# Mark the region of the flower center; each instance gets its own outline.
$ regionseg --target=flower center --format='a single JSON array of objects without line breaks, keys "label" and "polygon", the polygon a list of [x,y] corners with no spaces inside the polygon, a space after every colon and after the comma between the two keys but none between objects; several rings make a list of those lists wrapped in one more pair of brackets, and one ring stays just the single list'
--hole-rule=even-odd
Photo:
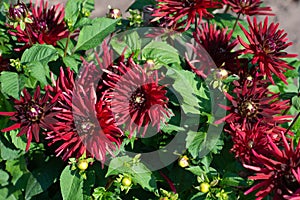
[{"label": "flower center", "polygon": [[29,120],[33,122],[37,121],[41,118],[42,114],[43,113],[41,108],[37,105],[33,105],[27,110],[26,114]]},{"label": "flower center", "polygon": [[270,39],[268,39],[264,42],[263,47],[264,52],[268,54],[273,53],[276,51],[276,46],[277,48],[276,42],[275,44],[274,40]]},{"label": "flower center", "polygon": [[88,133],[94,126],[94,124],[89,121],[86,121],[82,122],[81,126],[80,126],[82,131],[85,133]]},{"label": "flower center", "polygon": [[240,114],[244,117],[251,117],[257,114],[257,106],[251,101],[248,100],[243,102],[242,103],[239,108]]},{"label": "flower center", "polygon": [[251,5],[252,1],[250,0],[240,0],[240,6],[243,8],[249,7]]},{"label": "flower center", "polygon": [[48,31],[48,26],[45,20],[42,20],[38,22],[38,25],[41,31],[46,32]]},{"label": "flower center", "polygon": [[144,107],[145,105],[146,100],[145,96],[146,96],[144,92],[141,88],[137,89],[131,96],[130,102],[130,106],[135,109],[140,109]]}]

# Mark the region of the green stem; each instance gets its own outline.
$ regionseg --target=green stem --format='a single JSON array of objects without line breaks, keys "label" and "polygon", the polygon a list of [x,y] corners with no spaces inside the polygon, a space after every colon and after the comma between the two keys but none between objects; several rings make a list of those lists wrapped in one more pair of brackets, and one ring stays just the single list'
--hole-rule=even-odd
[{"label": "green stem", "polygon": [[293,121],[286,131],[285,132],[286,135],[291,129],[297,121],[300,116],[300,112],[299,112],[296,117],[295,117]]},{"label": "green stem", "polygon": [[67,38],[66,45],[64,51],[64,57],[68,56],[67,55],[67,52],[70,39],[72,33],[70,32]]},{"label": "green stem", "polygon": [[224,11],[224,13],[225,15],[228,11],[230,7],[229,5],[226,5],[226,7]]},{"label": "green stem", "polygon": [[238,14],[237,18],[233,27],[233,32],[235,30],[237,23],[240,17],[241,13],[238,13]]}]

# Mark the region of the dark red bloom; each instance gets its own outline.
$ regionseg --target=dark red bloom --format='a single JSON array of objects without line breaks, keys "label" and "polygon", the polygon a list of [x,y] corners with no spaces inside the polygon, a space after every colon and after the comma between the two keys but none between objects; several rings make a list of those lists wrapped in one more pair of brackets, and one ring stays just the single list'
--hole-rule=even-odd
[{"label": "dark red bloom", "polygon": [[253,158],[252,149],[256,150],[257,152],[262,153],[266,151],[265,148],[268,143],[266,135],[269,133],[272,133],[272,129],[268,129],[266,126],[262,125],[258,122],[257,123],[253,125],[247,124],[247,125],[244,129],[240,127],[235,124],[231,124],[230,127],[231,130],[227,132],[229,132],[232,138],[233,144],[232,150],[230,151],[234,153],[236,158],[238,159],[243,163],[249,164],[253,162]]},{"label": "dark red bloom", "polygon": [[[248,165],[244,164],[244,168],[245,167],[256,172],[257,173],[253,176],[248,177],[253,180],[257,180],[258,183],[245,192],[246,195],[257,190],[256,196],[258,200],[262,199],[269,194],[274,193],[274,199],[284,199],[283,197],[287,197],[285,199],[298,199],[297,196],[299,197],[300,181],[300,142],[295,149],[292,139],[289,143],[285,135],[282,132],[282,138],[283,148],[277,146],[272,140],[269,136],[267,136],[269,144],[269,149],[268,154],[264,155],[257,153],[254,149],[252,153],[255,157],[257,165]],[[295,194],[295,198],[291,197]]]},{"label": "dark red bloom", "polygon": [[261,7],[261,4],[264,3],[260,0],[223,0],[224,4],[231,6],[231,10],[236,13],[241,14],[252,16],[253,15],[267,15],[272,16],[275,14],[271,13],[272,9],[269,7]]},{"label": "dark red bloom", "polygon": [[[64,8],[59,4],[55,5],[48,9],[48,1],[44,2],[44,0],[40,0],[39,6],[37,0],[35,6],[31,3],[29,9],[32,15],[28,16],[32,21],[32,23],[26,23],[25,31],[21,29],[20,24],[13,30],[9,30],[9,33],[17,38],[18,42],[26,44],[25,45],[15,50],[22,50],[26,48],[31,46],[36,43],[43,44],[49,44],[55,46],[57,41],[63,38],[67,38],[69,34],[67,27],[64,21]],[[15,27],[10,27],[13,29]]]},{"label": "dark red bloom", "polygon": [[59,121],[55,125],[54,123],[52,131],[48,132],[49,145],[60,144],[60,145],[56,150],[57,156],[61,154],[64,161],[71,157],[80,158],[85,152],[89,157],[94,157],[102,162],[105,161],[107,152],[111,153],[116,149],[116,145],[120,145],[121,141],[120,137],[124,134],[115,124],[113,116],[102,100],[97,102],[95,81],[93,76],[94,74],[92,64],[84,61],[83,64],[83,70],[79,76],[77,81],[75,82],[72,71],[68,68],[68,73],[66,77],[62,69],[59,77],[56,82],[54,87],[49,87],[48,90],[52,92],[57,92],[61,91],[61,95],[58,99],[57,107],[56,105],[53,110],[59,113],[54,117]]},{"label": "dark red bloom", "polygon": [[[232,31],[227,34],[227,29],[217,29],[216,25],[214,24],[209,25],[208,23],[203,23],[200,30],[198,27],[194,33],[194,37],[197,44],[191,47],[196,55],[196,59],[202,63],[200,68],[196,67],[190,61],[189,63],[193,71],[198,74],[202,73],[206,75],[210,72],[209,71],[216,67],[219,68],[223,68],[231,72],[235,72],[238,68],[236,62],[237,62],[237,58],[242,52],[242,50],[234,51],[234,49],[238,43],[238,40],[231,41]],[[208,55],[203,52],[203,48],[205,49],[211,58],[208,58]],[[212,59],[214,63],[211,63],[211,59]]]},{"label": "dark red bloom", "polygon": [[227,99],[231,102],[232,106],[228,106],[220,105],[222,107],[230,112],[227,116],[216,122],[217,123],[224,121],[228,123],[241,124],[243,127],[248,123],[254,124],[259,121],[263,122],[262,123],[271,125],[284,123],[290,120],[293,116],[280,116],[283,111],[289,108],[289,100],[281,101],[279,99],[279,94],[272,93],[268,89],[268,82],[261,80],[256,79],[252,80],[245,80],[243,84],[241,84],[237,81],[234,81],[234,85],[233,94],[237,95],[235,97],[225,92]]},{"label": "dark red bloom", "polygon": [[266,17],[264,21],[257,24],[256,18],[253,19],[253,23],[252,24],[249,17],[247,18],[249,25],[249,33],[241,24],[240,26],[247,38],[250,44],[245,43],[239,35],[238,37],[239,41],[245,48],[245,53],[253,54],[252,64],[258,64],[260,71],[263,75],[267,75],[268,79],[274,84],[272,74],[274,74],[287,84],[286,79],[283,73],[288,69],[295,69],[291,66],[285,61],[281,58],[288,58],[298,56],[295,54],[289,54],[283,51],[285,49],[293,43],[291,42],[287,43],[286,33],[284,33],[284,30],[277,30],[279,25],[278,23],[276,24],[272,23],[268,26],[268,18]]},{"label": "dark red bloom", "polygon": [[176,24],[176,27],[182,27],[186,30],[189,29],[190,25],[196,22],[196,18],[199,18],[198,23],[199,25],[203,18],[209,19],[214,17],[208,10],[209,9],[217,8],[221,8],[222,4],[218,1],[214,0],[157,0],[158,4],[158,8],[154,12],[153,16],[158,18],[156,20],[163,18],[164,24],[167,27],[172,27]]},{"label": "dark red bloom", "polygon": [[32,98],[28,91],[24,88],[23,92],[23,96],[20,97],[20,100],[16,100],[14,101],[16,112],[0,112],[0,115],[10,116],[10,120],[17,122],[9,127],[5,128],[0,131],[4,132],[9,131],[20,128],[20,131],[17,136],[20,136],[26,134],[27,140],[26,151],[28,151],[33,136],[35,141],[39,143],[39,134],[41,128],[46,129],[52,129],[52,123],[54,123],[54,118],[55,112],[51,112],[51,108],[55,105],[55,102],[57,98],[57,95],[52,98],[51,103],[48,98],[50,97],[48,92],[44,95],[40,97],[40,87],[38,86]]},{"label": "dark red bloom", "polygon": [[105,83],[111,88],[105,96],[111,106],[112,111],[116,117],[116,122],[119,126],[124,125],[130,132],[130,137],[135,133],[139,133],[143,127],[142,135],[144,136],[149,126],[155,127],[158,132],[160,128],[160,123],[165,123],[167,117],[169,117],[170,113],[167,108],[168,99],[166,96],[165,86],[160,86],[158,83],[158,76],[157,71],[149,71],[134,63],[130,57],[128,67],[122,63],[116,68],[114,72],[110,72],[110,81]]}]

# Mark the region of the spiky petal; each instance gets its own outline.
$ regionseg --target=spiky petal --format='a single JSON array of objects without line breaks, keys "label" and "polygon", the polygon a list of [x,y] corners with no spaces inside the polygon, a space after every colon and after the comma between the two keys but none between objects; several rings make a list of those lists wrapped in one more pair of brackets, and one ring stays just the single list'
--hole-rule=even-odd
[{"label": "spiky petal", "polygon": [[265,18],[264,22],[257,23],[257,19],[254,17],[252,23],[250,17],[247,18],[249,26],[249,33],[240,23],[240,26],[246,36],[249,43],[246,43],[239,35],[238,37],[239,41],[245,49],[244,54],[253,54],[252,64],[255,65],[257,64],[260,70],[261,74],[266,75],[271,82],[275,84],[272,77],[273,74],[280,78],[283,82],[287,84],[285,75],[283,73],[288,69],[292,70],[294,68],[281,58],[289,58],[296,57],[296,54],[289,54],[283,50],[292,45],[292,42],[287,42],[288,39],[286,38],[287,34],[282,30],[278,30],[279,23],[272,23],[268,26],[268,17]]}]

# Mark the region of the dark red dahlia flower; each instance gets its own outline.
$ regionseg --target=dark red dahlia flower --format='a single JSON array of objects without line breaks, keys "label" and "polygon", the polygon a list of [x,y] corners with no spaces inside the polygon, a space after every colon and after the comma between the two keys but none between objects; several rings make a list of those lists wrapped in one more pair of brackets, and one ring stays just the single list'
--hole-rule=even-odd
[{"label": "dark red dahlia flower", "polygon": [[275,14],[271,13],[272,9],[269,7],[261,7],[261,4],[264,3],[260,0],[223,0],[224,4],[231,6],[231,10],[236,13],[239,14],[250,15],[248,16],[257,15],[267,15],[272,16]]},{"label": "dark red dahlia flower", "polygon": [[[197,56],[197,60],[205,64],[200,65],[204,67],[200,68],[196,68],[190,61],[191,68],[198,74],[200,70],[203,73],[207,75],[207,70],[213,70],[204,68],[210,68],[210,66],[215,66],[218,68],[223,68],[231,72],[235,72],[237,69],[237,58],[242,52],[242,50],[235,51],[233,50],[238,43],[238,39],[231,42],[232,31],[227,34],[227,29],[223,29],[219,30],[217,29],[216,25],[206,23],[202,25],[201,29],[196,28],[196,32],[194,32],[194,36],[196,43],[196,45],[192,47],[194,52]],[[211,59],[206,58],[208,55],[203,53],[203,48],[205,49],[212,59],[214,63],[209,63]]]},{"label": "dark red dahlia flower", "polygon": [[109,110],[101,100],[97,102],[95,81],[93,76],[95,71],[89,69],[95,68],[95,66],[84,61],[83,64],[83,70],[75,83],[73,73],[69,68],[67,76],[66,77],[62,69],[59,77],[53,87],[48,87],[48,90],[52,92],[57,92],[61,91],[61,95],[58,99],[57,105],[52,109],[59,113],[54,117],[58,120],[58,123],[54,124],[52,131],[48,132],[49,145],[60,144],[56,150],[57,156],[61,154],[64,161],[71,157],[79,158],[85,153],[90,157],[94,157],[102,162],[105,161],[107,152],[111,153],[116,149],[116,145],[122,144],[120,137],[124,134],[115,124],[114,118]]},{"label": "dark red dahlia flower", "polygon": [[257,122],[257,123],[253,125],[247,124],[247,126],[243,129],[235,124],[231,124],[230,127],[231,130],[227,132],[229,132],[232,138],[233,144],[233,146],[231,150],[235,155],[235,157],[241,161],[243,163],[250,164],[254,162],[253,158],[252,149],[260,153],[264,153],[266,150],[265,148],[268,143],[267,139],[267,135],[272,133],[272,129]]},{"label": "dark red dahlia flower", "polygon": [[69,34],[67,27],[64,21],[64,8],[59,4],[55,5],[48,9],[48,1],[44,2],[44,0],[40,0],[40,3],[36,0],[36,4],[34,5],[30,3],[29,11],[31,12],[31,16],[27,16],[32,19],[32,23],[26,23],[25,31],[21,29],[19,24],[15,29],[11,25],[9,32],[11,35],[16,36],[17,40],[21,43],[25,43],[26,45],[14,50],[19,50],[19,51],[31,46],[36,43],[43,44],[49,44],[55,46],[57,41],[63,38],[67,38]]},{"label": "dark red dahlia flower", "polygon": [[289,54],[283,51],[285,49],[293,43],[291,42],[287,43],[286,33],[284,33],[284,30],[277,30],[279,25],[278,23],[276,24],[272,23],[268,26],[268,18],[266,17],[264,21],[257,24],[256,18],[253,19],[253,23],[252,24],[249,17],[246,19],[248,20],[250,32],[248,32],[241,24],[240,26],[247,38],[250,44],[245,43],[239,35],[238,37],[239,41],[245,48],[245,53],[253,54],[252,64],[258,64],[262,74],[267,76],[270,81],[274,84],[272,74],[274,74],[287,84],[286,79],[283,73],[288,69],[295,69],[286,62],[281,58],[288,58],[298,56],[295,54]]},{"label": "dark red dahlia flower", "polygon": [[279,94],[272,93],[268,89],[268,82],[266,81],[254,79],[255,80],[245,80],[243,84],[240,84],[238,81],[234,81],[234,87],[233,94],[237,95],[235,97],[225,92],[227,99],[231,102],[232,106],[228,106],[220,105],[222,107],[230,112],[227,116],[217,121],[216,123],[221,123],[219,122],[225,121],[228,123],[241,124],[243,127],[248,123],[254,124],[259,121],[263,122],[262,123],[271,125],[284,123],[290,120],[293,116],[280,116],[283,111],[289,108],[289,100],[281,101],[279,99]]},{"label": "dark red dahlia flower", "polygon": [[164,24],[167,27],[173,27],[176,23],[176,27],[184,27],[184,31],[185,30],[189,29],[190,25],[196,22],[196,18],[199,18],[198,23],[199,25],[203,18],[209,19],[214,17],[208,10],[209,9],[218,8],[222,8],[222,3],[218,1],[214,0],[157,0],[159,6],[154,12],[153,16],[158,18],[156,20],[163,18]]},{"label": "dark red dahlia flower", "polygon": [[165,86],[160,86],[158,83],[158,76],[157,71],[148,71],[131,61],[130,68],[116,68],[119,69],[125,69],[128,71],[120,71],[114,74],[115,81],[110,81],[110,86],[112,90],[105,95],[111,105],[111,109],[116,117],[116,123],[119,125],[125,125],[130,132],[130,137],[135,133],[139,133],[142,127],[143,129],[142,136],[144,136],[150,124],[158,129],[155,130],[159,131],[161,123],[166,123],[166,118],[170,116],[170,113],[167,108],[168,99],[166,96],[166,92]]},{"label": "dark red dahlia flower", "polygon": [[142,67],[136,64],[131,57],[125,59],[123,54],[117,59],[113,59],[113,55],[105,42],[102,46],[103,53],[102,60],[101,60],[96,56],[99,65],[103,73],[99,83],[97,92],[100,99],[104,99],[107,105],[111,108],[117,124],[119,126],[125,125],[126,129],[130,131],[130,138],[135,132],[139,133],[141,128],[144,128],[142,135],[146,133],[149,126],[150,125],[157,128],[156,130],[160,130],[160,123],[165,123],[166,119],[170,114],[167,108],[168,99],[165,95],[166,93],[165,87],[158,84],[157,71],[152,71],[147,64]]},{"label": "dark red dahlia flower", "polygon": [[50,97],[48,91],[44,96],[40,97],[40,87],[38,86],[32,98],[29,92],[24,88],[23,92],[23,96],[20,97],[20,100],[16,100],[14,101],[16,112],[0,112],[0,115],[10,116],[10,120],[17,122],[9,127],[5,128],[0,131],[4,132],[9,131],[20,128],[20,133],[16,136],[20,136],[26,134],[27,140],[26,151],[28,151],[33,136],[35,141],[39,143],[39,134],[41,128],[46,129],[52,129],[52,123],[55,123],[54,117],[56,113],[51,111],[51,109],[55,104],[56,100],[58,96],[54,96],[51,101],[49,101]]},{"label": "dark red dahlia flower", "polygon": [[291,197],[297,192],[299,197],[300,181],[300,142],[295,149],[292,139],[289,143],[285,135],[282,132],[282,138],[283,148],[277,146],[268,135],[269,149],[268,154],[264,155],[258,153],[254,150],[252,150],[256,160],[257,165],[250,165],[244,164],[244,168],[245,167],[256,172],[257,173],[253,176],[248,177],[253,180],[257,180],[258,183],[245,192],[246,195],[254,191],[259,190],[256,194],[258,200],[262,199],[269,194],[274,193],[274,199],[285,199],[282,197],[286,197],[286,199],[297,199],[297,194],[295,198]]}]

